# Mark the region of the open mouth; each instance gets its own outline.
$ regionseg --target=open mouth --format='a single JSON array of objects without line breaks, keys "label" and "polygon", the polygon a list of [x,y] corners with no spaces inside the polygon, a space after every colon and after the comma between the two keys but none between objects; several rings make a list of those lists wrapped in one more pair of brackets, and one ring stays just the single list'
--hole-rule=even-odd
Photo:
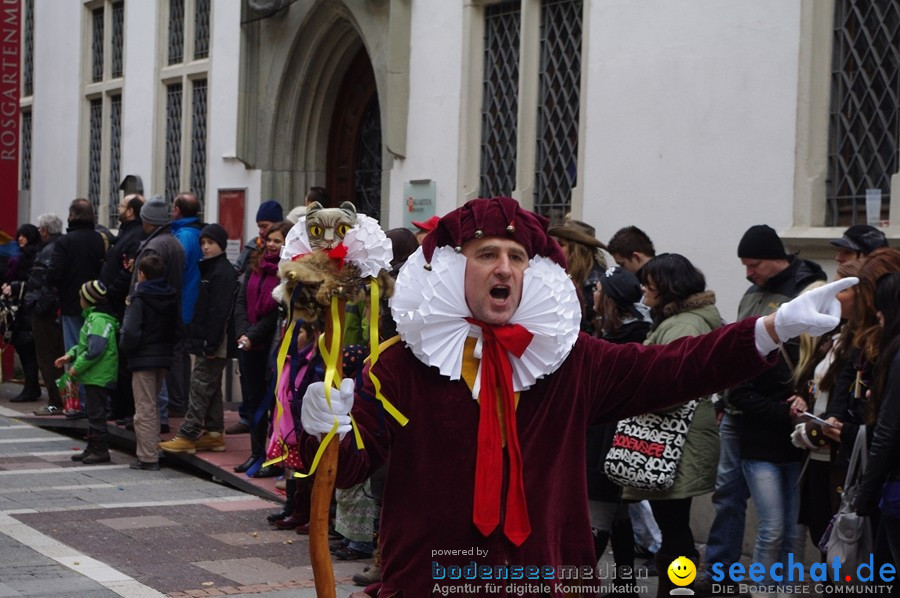
[{"label": "open mouth", "polygon": [[495,299],[502,300],[509,298],[510,294],[510,288],[506,286],[499,285],[493,287],[490,291],[491,297]]}]

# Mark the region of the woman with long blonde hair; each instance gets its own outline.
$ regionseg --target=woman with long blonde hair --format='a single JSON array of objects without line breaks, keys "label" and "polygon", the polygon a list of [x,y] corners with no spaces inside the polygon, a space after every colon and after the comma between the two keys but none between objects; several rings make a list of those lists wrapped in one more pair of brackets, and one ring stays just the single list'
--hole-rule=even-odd
[{"label": "woman with long blonde hair", "polygon": [[[822,420],[835,416],[833,396],[835,373],[849,363],[849,351],[853,335],[848,320],[853,316],[856,292],[854,287],[838,293],[838,299],[841,305],[841,323],[832,333],[816,337],[800,336],[800,357],[794,371],[795,396],[802,398],[809,407],[809,412]],[[829,522],[839,506],[839,487],[844,477],[832,462],[832,445],[823,428],[828,426],[810,418],[800,418],[791,435],[792,442],[796,447],[807,450],[807,461],[801,476],[799,488],[800,509],[798,522],[808,527],[810,537],[814,545],[818,544]],[[860,261],[852,260],[838,264],[837,279],[857,276],[862,265]]]},{"label": "woman with long blonde hair", "polygon": [[596,238],[594,227],[576,220],[569,220],[565,225],[549,229],[548,233],[556,239],[563,251],[567,263],[566,272],[581,293],[582,309],[581,330],[591,335],[595,335],[594,324],[595,315],[593,293],[606,267],[606,262],[601,252],[605,245]]}]

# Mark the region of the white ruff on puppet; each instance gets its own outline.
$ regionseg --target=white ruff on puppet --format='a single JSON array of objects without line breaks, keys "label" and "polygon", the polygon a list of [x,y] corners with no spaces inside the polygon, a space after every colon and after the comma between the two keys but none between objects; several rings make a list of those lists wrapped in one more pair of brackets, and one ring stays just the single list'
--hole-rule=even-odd
[{"label": "white ruff on puppet", "polygon": [[[291,302],[292,294],[298,284],[302,284],[301,295],[295,299],[295,311],[309,319],[314,318],[329,303],[331,296],[340,296],[350,301],[362,299],[365,280],[378,275],[382,270],[389,270],[392,257],[391,243],[376,220],[364,214],[356,214],[354,208],[353,216],[333,227],[336,236],[342,226],[347,226],[341,242],[334,247],[313,247],[318,244],[310,240],[308,226],[319,226],[310,222],[309,218],[318,218],[316,211],[311,207],[307,214],[299,219],[289,232],[281,252],[281,261],[279,272],[282,282],[273,294],[277,300],[287,305]],[[341,211],[347,212],[353,206],[346,201]]]}]

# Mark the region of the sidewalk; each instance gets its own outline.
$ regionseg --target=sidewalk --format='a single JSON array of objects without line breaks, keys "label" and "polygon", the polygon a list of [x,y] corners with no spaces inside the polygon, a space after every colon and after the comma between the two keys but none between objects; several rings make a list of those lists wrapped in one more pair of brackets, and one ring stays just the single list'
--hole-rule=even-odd
[{"label": "sidewalk", "polygon": [[[275,478],[249,478],[245,475],[234,473],[233,468],[246,460],[250,453],[250,434],[228,435],[223,434],[227,449],[223,452],[203,451],[192,455],[185,453],[162,453],[161,458],[161,465],[171,464],[192,467],[210,474],[215,480],[268,500],[284,502],[284,492],[275,488]],[[77,434],[87,431],[87,419],[69,420],[62,415],[44,416],[33,416],[34,410],[46,404],[44,399],[35,402],[17,403],[10,403],[7,396],[10,393],[2,392],[0,396],[0,404],[7,408],[20,413],[16,418],[23,422],[42,428],[70,434]],[[133,432],[110,421],[108,425],[111,443],[117,448],[135,454],[135,437]],[[179,418],[169,418],[170,433],[160,435],[162,440],[168,440],[175,436],[183,419]],[[238,421],[238,414],[233,411],[225,411],[225,428]]]},{"label": "sidewalk", "polygon": [[[253,479],[232,471],[250,455],[248,434],[226,436],[226,451],[162,456],[160,472],[133,471],[127,467],[134,459],[134,433],[110,421],[112,463],[86,467],[68,458],[84,446],[81,436],[88,429],[86,420],[68,420],[61,416],[35,416],[31,413],[45,402],[10,403],[20,386],[0,383],[0,420],[7,421],[0,450],[0,536],[0,555],[19,550],[8,538],[12,537],[39,554],[32,554],[25,564],[0,566],[0,596],[33,594],[10,593],[3,583],[25,575],[33,590],[52,588],[57,596],[62,585],[84,596],[108,596],[120,577],[144,588],[146,593],[114,590],[119,596],[234,596],[254,598],[261,596],[311,598],[316,594],[309,559],[308,536],[277,530],[265,522],[265,515],[274,511],[284,499],[283,492],[275,489],[275,478]],[[333,561],[338,598],[358,598],[360,590],[350,579],[372,561]],[[172,438],[181,420],[170,419],[171,432],[162,439]],[[236,412],[226,412],[226,426],[238,420]],[[91,580],[100,581],[105,587],[92,592]],[[46,431],[38,433],[26,423]],[[91,572],[81,570],[91,562]],[[198,469],[209,476],[196,476]]]}]

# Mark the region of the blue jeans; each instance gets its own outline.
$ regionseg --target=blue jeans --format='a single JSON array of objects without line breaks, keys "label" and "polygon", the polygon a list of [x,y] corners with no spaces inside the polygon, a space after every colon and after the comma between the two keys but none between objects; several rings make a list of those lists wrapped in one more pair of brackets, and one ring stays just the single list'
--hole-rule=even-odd
[{"label": "blue jeans", "polygon": [[788,554],[793,553],[794,562],[802,562],[805,543],[805,537],[802,526],[797,523],[799,508],[799,493],[797,484],[802,468],[802,462],[773,463],[765,461],[742,460],[744,474],[756,507],[759,520],[752,560],[763,564],[767,573],[775,562],[787,563]]},{"label": "blue jeans", "polygon": [[739,434],[740,415],[725,413],[719,427],[720,449],[715,488],[712,501],[716,513],[708,535],[705,559],[708,564],[722,563],[726,570],[731,564],[740,560],[745,524],[747,500],[750,493],[745,480],[740,457]]},{"label": "blue jeans", "polygon": [[65,349],[67,351],[77,344],[79,340],[80,331],[83,325],[84,321],[81,316],[70,316],[62,315],[61,320],[63,331],[63,337]]},{"label": "blue jeans", "polygon": [[628,504],[628,511],[632,522],[633,534],[635,539],[635,543],[654,555],[659,549],[662,542],[662,534],[654,518],[650,505],[648,501],[640,501],[640,502]]}]

